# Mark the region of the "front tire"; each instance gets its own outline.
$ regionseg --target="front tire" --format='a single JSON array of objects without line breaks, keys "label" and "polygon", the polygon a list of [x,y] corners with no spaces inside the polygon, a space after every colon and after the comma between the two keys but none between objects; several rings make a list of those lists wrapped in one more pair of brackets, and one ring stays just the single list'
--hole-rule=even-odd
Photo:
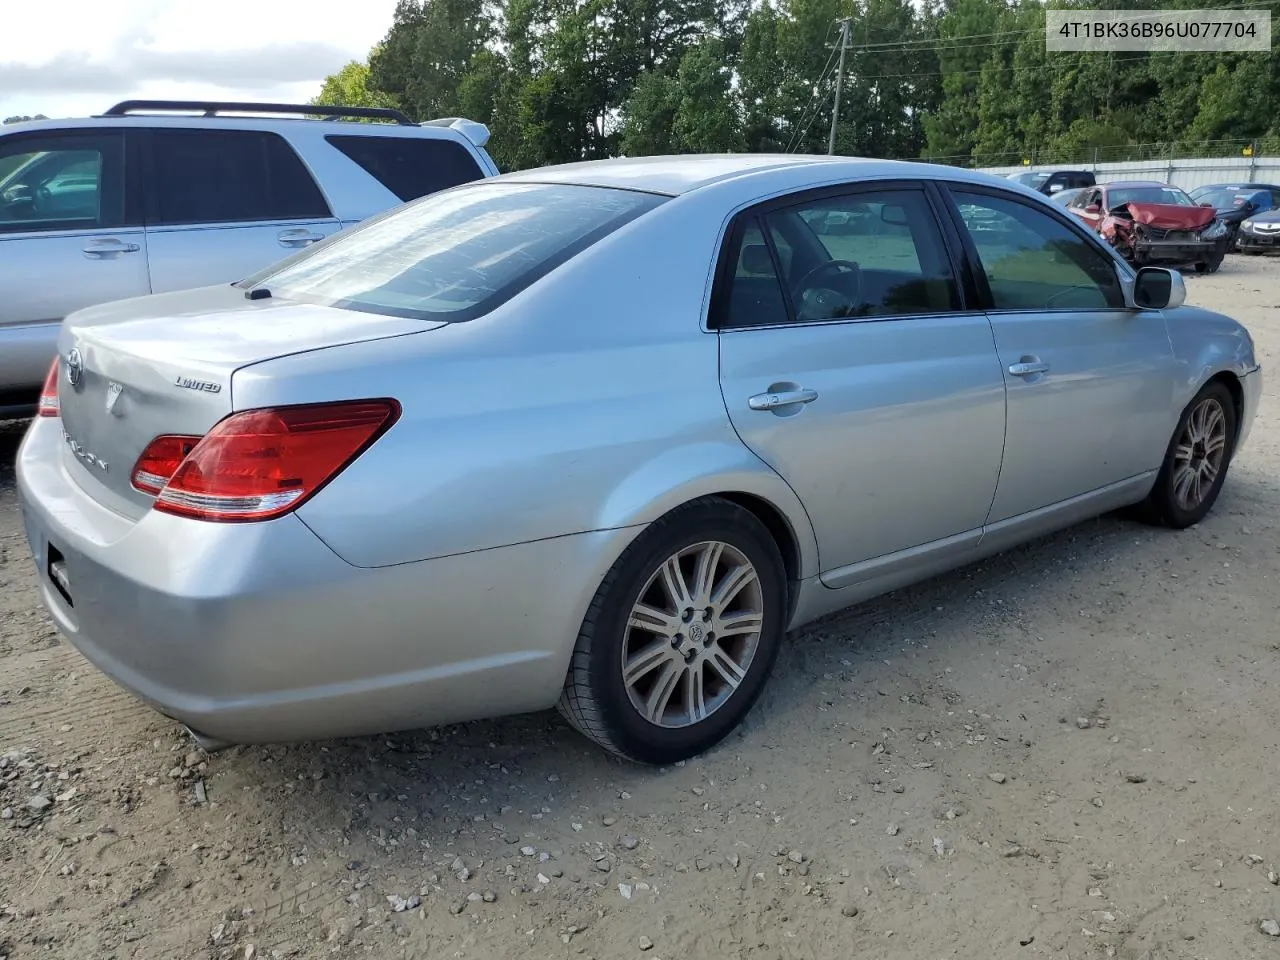
[{"label": "front tire", "polygon": [[788,606],[786,572],[778,547],[766,527],[749,510],[713,496],[688,503],[654,522],[629,546],[602,581],[582,625],[557,709],[575,728],[606,749],[631,760],[652,764],[672,763],[706,751],[730,733],[750,710],[769,676],[783,636]]},{"label": "front tire", "polygon": [[1146,519],[1176,529],[1188,527],[1202,520],[1211,510],[1222,488],[1232,457],[1236,435],[1237,417],[1234,399],[1224,384],[1215,380],[1202,388],[1183,411],[1154,486],[1143,506]]}]

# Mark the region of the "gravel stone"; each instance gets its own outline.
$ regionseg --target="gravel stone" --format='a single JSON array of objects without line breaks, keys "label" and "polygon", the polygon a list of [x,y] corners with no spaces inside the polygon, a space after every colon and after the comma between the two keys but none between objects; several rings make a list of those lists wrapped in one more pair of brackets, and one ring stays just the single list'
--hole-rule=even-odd
[{"label": "gravel stone", "polygon": [[792,863],[799,864],[804,863],[805,857],[801,851],[792,849],[788,854],[787,857]]},{"label": "gravel stone", "polygon": [[887,836],[896,837],[899,833],[899,826],[895,823],[889,823],[886,829]]},{"label": "gravel stone", "polygon": [[855,904],[849,903],[842,907],[841,912],[844,917],[849,918],[858,917],[860,910]]},{"label": "gravel stone", "polygon": [[622,847],[627,850],[635,850],[639,843],[638,839],[633,836],[623,836],[619,842]]},{"label": "gravel stone", "polygon": [[1271,937],[1280,937],[1280,923],[1273,919],[1267,919],[1261,921],[1259,929],[1264,934]]},{"label": "gravel stone", "polygon": [[993,782],[999,784],[1004,784],[1008,778],[1004,773],[996,772],[988,774],[989,779]]},{"label": "gravel stone", "polygon": [[638,946],[641,951],[647,951],[652,949],[654,945],[652,940],[647,936],[641,935],[638,940]]},{"label": "gravel stone", "polygon": [[1076,720],[1076,726],[1082,730],[1089,729],[1092,725],[1092,721],[1086,717],[1078,717]]},{"label": "gravel stone", "polygon": [[52,800],[45,796],[41,795],[36,795],[29,800],[27,805],[29,810],[35,814],[39,814],[48,810],[53,804]]}]

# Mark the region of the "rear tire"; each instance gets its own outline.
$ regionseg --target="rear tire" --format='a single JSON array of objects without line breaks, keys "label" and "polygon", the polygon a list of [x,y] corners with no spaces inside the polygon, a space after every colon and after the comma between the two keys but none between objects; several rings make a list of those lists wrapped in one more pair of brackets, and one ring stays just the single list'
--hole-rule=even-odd
[{"label": "rear tire", "polygon": [[1202,520],[1213,507],[1224,483],[1234,450],[1237,422],[1234,399],[1224,384],[1215,380],[1202,388],[1182,413],[1153,488],[1141,507],[1142,517],[1148,521],[1177,529],[1186,528]]},{"label": "rear tire", "polygon": [[751,512],[726,500],[709,496],[682,506],[654,522],[626,549],[604,578],[583,621],[557,709],[571,725],[609,751],[640,763],[667,764],[705,752],[729,734],[752,708],[770,673],[785,629],[788,606],[786,572],[778,547],[766,527]]}]

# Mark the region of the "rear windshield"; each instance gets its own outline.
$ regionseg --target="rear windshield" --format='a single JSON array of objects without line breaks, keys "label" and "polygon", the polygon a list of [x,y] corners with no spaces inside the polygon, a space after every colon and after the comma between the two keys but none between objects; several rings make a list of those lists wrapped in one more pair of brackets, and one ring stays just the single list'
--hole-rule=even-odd
[{"label": "rear windshield", "polygon": [[301,300],[371,313],[444,321],[469,320],[488,312],[582,250],[668,198],[650,193],[574,185],[480,182],[423,198],[369,221],[245,281],[243,287],[266,287],[273,297]]}]

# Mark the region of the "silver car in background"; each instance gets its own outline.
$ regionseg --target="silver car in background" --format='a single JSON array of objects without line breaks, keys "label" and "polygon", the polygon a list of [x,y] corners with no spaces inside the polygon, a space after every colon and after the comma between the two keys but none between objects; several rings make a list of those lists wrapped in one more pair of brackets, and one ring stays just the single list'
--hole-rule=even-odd
[{"label": "silver car in background", "polygon": [[641,762],[666,763],[708,749],[737,725],[761,691],[787,628],[1105,511],[1132,505],[1173,528],[1195,523],[1211,508],[1255,414],[1261,379],[1249,334],[1232,319],[1188,305],[1177,273],[1128,267],[1061,208],[1027,189],[983,174],[921,164],[780,156],[696,156],[596,162],[503,175],[430,196],[343,233],[239,284],[120,302],[70,316],[17,467],[26,528],[48,608],[69,640],[105,673],[211,745],[373,733],[554,707],[602,747]]},{"label": "silver car in background", "polygon": [[95,117],[17,123],[0,128],[0,419],[31,414],[64,317],[76,310],[110,301],[237,280],[361,220],[414,198],[499,172],[486,151],[487,127],[458,117],[416,124],[397,109],[203,101],[124,101]]}]

